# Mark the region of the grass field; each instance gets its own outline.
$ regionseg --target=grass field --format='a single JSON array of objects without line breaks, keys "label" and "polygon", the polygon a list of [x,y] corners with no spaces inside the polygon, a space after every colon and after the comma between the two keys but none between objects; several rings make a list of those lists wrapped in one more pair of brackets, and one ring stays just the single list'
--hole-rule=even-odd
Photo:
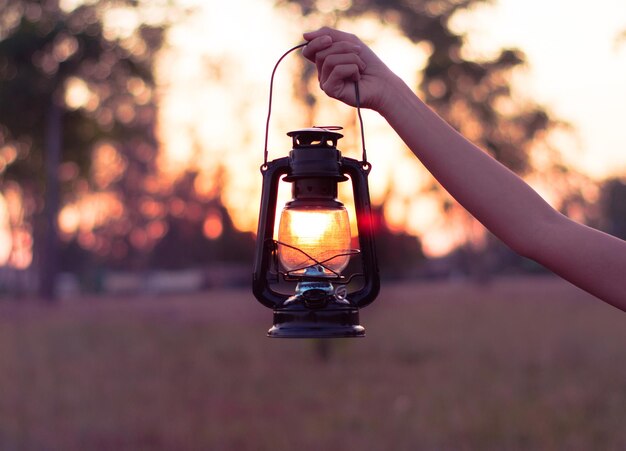
[{"label": "grass field", "polygon": [[548,277],[500,280],[483,286],[466,283],[419,283],[386,284],[377,302],[360,313],[367,330],[367,338],[326,342],[269,339],[264,336],[271,323],[271,311],[258,304],[247,290],[224,290],[174,297],[120,299],[98,298],[65,301],[55,307],[5,300],[0,302],[0,450],[9,450],[419,450],[626,450],[626,315],[559,280]]}]

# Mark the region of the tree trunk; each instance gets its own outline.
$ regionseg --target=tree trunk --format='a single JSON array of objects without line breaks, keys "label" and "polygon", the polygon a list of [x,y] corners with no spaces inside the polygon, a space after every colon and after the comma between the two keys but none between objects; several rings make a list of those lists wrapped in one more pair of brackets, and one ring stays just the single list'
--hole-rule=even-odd
[{"label": "tree trunk", "polygon": [[38,246],[40,251],[39,268],[39,282],[38,291],[41,298],[50,301],[55,299],[56,277],[59,270],[58,231],[57,219],[59,208],[59,181],[58,177],[61,154],[62,140],[62,108],[52,99],[48,112],[45,135],[45,181],[43,231],[38,237],[41,241]]}]

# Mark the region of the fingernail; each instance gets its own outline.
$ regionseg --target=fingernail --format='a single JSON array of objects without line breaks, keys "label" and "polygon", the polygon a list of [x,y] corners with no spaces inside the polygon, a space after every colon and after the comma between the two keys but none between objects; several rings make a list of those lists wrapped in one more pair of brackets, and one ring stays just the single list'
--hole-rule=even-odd
[{"label": "fingernail", "polygon": [[332,44],[332,38],[330,36],[326,35],[321,37],[320,42],[323,44]]}]

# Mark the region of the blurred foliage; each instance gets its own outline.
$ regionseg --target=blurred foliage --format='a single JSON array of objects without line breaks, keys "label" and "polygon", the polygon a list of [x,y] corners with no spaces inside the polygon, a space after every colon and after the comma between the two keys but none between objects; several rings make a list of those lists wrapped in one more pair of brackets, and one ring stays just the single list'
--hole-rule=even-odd
[{"label": "blurred foliage", "polygon": [[[61,207],[81,203],[91,208],[91,216],[112,216],[92,221],[92,231],[82,224],[64,238],[78,242],[79,247],[101,259],[108,257],[126,258],[130,264],[136,264],[129,240],[131,228],[154,229],[154,225],[139,205],[151,194],[146,179],[155,175],[157,95],[153,66],[169,25],[186,12],[168,0],[154,2],[131,0],[69,1],[49,0],[41,1],[0,0],[0,146],[4,158],[0,167],[0,190],[18,185],[22,196],[24,226],[33,232],[35,258],[42,260],[41,274],[55,273],[59,262],[58,257],[47,258],[40,242],[58,240],[53,230]],[[52,154],[50,136],[57,136],[62,150],[58,167]],[[61,200],[46,194],[58,190],[60,184]],[[70,255],[76,254],[77,248],[71,244],[66,249]],[[53,111],[59,111],[57,121],[50,121]],[[101,207],[104,198],[107,208]],[[44,218],[44,201],[47,205]]]},{"label": "blurred foliage", "polygon": [[601,205],[602,212],[601,216],[603,221],[602,228],[607,232],[622,239],[626,240],[626,180],[615,178],[606,181],[602,186]]},{"label": "blurred foliage", "polygon": [[414,236],[405,232],[392,230],[386,222],[384,215],[384,206],[373,206],[372,212],[376,241],[377,258],[381,275],[385,280],[396,279],[400,279],[413,276],[415,272],[415,268],[424,257],[421,246],[420,240]]},{"label": "blurred foliage", "polygon": [[[64,255],[63,270],[87,275],[97,268],[128,270],[163,269],[170,270],[205,266],[216,262],[251,261],[254,247],[253,234],[240,232],[235,228],[228,212],[221,200],[222,187],[220,183],[209,196],[199,194],[195,188],[198,172],[187,171],[164,190],[141,196],[131,201],[136,209],[134,214],[145,219],[132,222],[127,215],[109,218],[107,222],[89,232],[92,239],[85,242],[84,235],[78,234],[69,242]],[[147,177],[145,181],[149,184],[155,177]]]},{"label": "blurred foliage", "polygon": [[120,16],[116,19],[132,22],[140,15],[143,2],[114,0],[80,3],[74,8],[64,9],[57,0],[37,1],[2,0],[0,7],[0,61],[0,138],[4,145],[14,145],[18,150],[17,158],[4,169],[3,179],[13,178],[21,182],[27,178],[40,179],[43,172],[43,153],[46,115],[53,101],[63,109],[63,161],[74,163],[84,177],[90,165],[90,150],[95,141],[133,142],[134,148],[142,144],[154,147],[153,129],[155,112],[154,83],[152,64],[156,52],[162,44],[163,24],[151,25],[142,22],[132,29],[127,30],[114,23],[116,14]]}]

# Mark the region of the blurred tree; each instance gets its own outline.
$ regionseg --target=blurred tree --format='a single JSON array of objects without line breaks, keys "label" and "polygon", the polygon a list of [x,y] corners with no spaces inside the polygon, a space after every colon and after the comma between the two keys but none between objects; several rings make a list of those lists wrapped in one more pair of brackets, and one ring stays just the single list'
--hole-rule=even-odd
[{"label": "blurred tree", "polygon": [[414,274],[416,265],[424,259],[421,243],[418,238],[403,231],[392,231],[384,218],[384,203],[379,206],[373,206],[372,211],[372,215],[374,219],[374,228],[376,236],[377,257],[382,277],[388,279],[399,279],[408,277]]},{"label": "blurred tree", "polygon": [[602,223],[602,228],[607,232],[622,239],[626,239],[626,182],[622,179],[615,178],[606,181],[602,187],[601,204],[603,225]]},{"label": "blurred tree", "polygon": [[[129,183],[139,185],[139,177],[147,171],[156,148],[154,133],[155,111],[154,81],[152,65],[155,54],[161,45],[169,7],[167,2],[148,2],[133,0],[107,0],[83,2],[0,0],[0,148],[12,150],[13,157],[0,167],[1,183],[16,181],[23,189],[24,205],[34,205],[26,214],[33,228],[35,262],[38,266],[40,296],[53,298],[55,276],[58,269],[58,243],[57,220],[61,195],[66,194],[72,196],[89,178],[91,187],[96,190],[112,183],[114,179],[94,180],[87,171],[93,170],[91,148],[97,144],[107,156],[94,171],[116,172],[115,163],[132,172]],[[120,196],[137,198],[137,193],[127,186]],[[148,9],[153,22],[146,24],[143,18]]]},{"label": "blurred tree", "polygon": [[217,262],[248,262],[252,260],[254,248],[254,237],[251,233],[241,232],[236,229],[227,210],[222,201],[224,169],[219,167],[214,178],[216,183],[212,190],[204,195],[196,188],[199,175],[196,171],[187,171],[177,180],[167,202],[169,206],[164,221],[166,229],[163,239],[156,242],[149,255],[151,267],[166,269],[178,269],[202,266]]}]

